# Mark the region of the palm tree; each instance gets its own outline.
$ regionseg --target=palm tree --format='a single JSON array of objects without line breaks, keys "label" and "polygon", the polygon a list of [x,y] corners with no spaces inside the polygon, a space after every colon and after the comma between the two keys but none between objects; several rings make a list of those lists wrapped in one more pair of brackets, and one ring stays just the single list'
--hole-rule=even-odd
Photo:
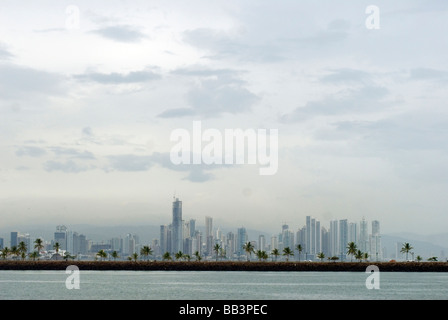
[{"label": "palm tree", "polygon": [[57,254],[58,254],[60,247],[60,245],[57,241],[53,246],[53,247],[55,250]]},{"label": "palm tree", "polygon": [[255,253],[255,254],[257,257],[260,262],[263,258],[263,254],[265,252],[261,250],[257,250]]},{"label": "palm tree", "polygon": [[357,250],[356,254],[355,255],[355,259],[359,260],[359,262],[361,262],[363,258],[364,254],[360,251],[362,250]]},{"label": "palm tree", "polygon": [[286,256],[286,261],[289,261],[289,256],[292,256],[293,255],[293,251],[288,247],[287,247],[283,249],[283,255]]},{"label": "palm tree", "polygon": [[254,252],[254,247],[252,243],[250,242],[248,242],[244,244],[242,248],[244,249],[242,250],[245,250],[248,257],[248,260],[246,261],[250,261],[250,257],[252,252]]},{"label": "palm tree", "polygon": [[435,257],[431,257],[426,260],[428,261],[437,262],[438,260],[438,258],[434,256]]},{"label": "palm tree", "polygon": [[[65,252],[63,259],[64,258],[67,262],[69,259],[73,259],[71,260],[75,259],[75,256],[71,255],[69,252]],[[107,252],[106,255],[107,257]]]},{"label": "palm tree", "polygon": [[216,262],[218,259],[218,254],[221,248],[222,247],[218,244],[215,244],[214,248],[212,249],[215,251],[216,255]]},{"label": "palm tree", "polygon": [[117,251],[113,251],[111,255],[114,260],[114,261],[118,258],[119,258],[118,252]]},{"label": "palm tree", "polygon": [[138,253],[134,252],[131,257],[131,259],[132,259],[136,262],[138,259]]},{"label": "palm tree", "polygon": [[184,257],[188,262],[191,260],[191,256],[189,254],[185,254]]},{"label": "palm tree", "polygon": [[27,246],[25,242],[23,241],[22,240],[19,244],[18,249],[22,258],[23,261],[26,258]]},{"label": "palm tree", "polygon": [[369,255],[366,251],[363,255],[363,258],[366,262],[368,260],[369,256]]},{"label": "palm tree", "polygon": [[202,257],[200,255],[199,251],[196,251],[194,254],[195,258],[196,256],[196,261],[201,261]]},{"label": "palm tree", "polygon": [[162,258],[164,261],[167,260],[172,260],[171,254],[169,252],[165,252],[162,257]]},{"label": "palm tree", "polygon": [[1,257],[2,255],[3,260],[6,260],[8,256],[9,254],[10,256],[11,252],[9,248],[8,247],[4,247],[2,250]]},{"label": "palm tree", "polygon": [[323,252],[319,252],[321,253],[318,253],[317,257],[321,260],[321,263],[325,257],[325,254]]},{"label": "palm tree", "polygon": [[275,262],[277,259],[277,258],[280,254],[279,250],[276,248],[274,248],[271,252],[271,256],[272,254],[275,258]]},{"label": "palm tree", "polygon": [[102,249],[101,249],[97,252],[96,256],[98,256],[102,261],[105,258],[107,258],[107,253]]},{"label": "palm tree", "polygon": [[406,261],[408,261],[408,253],[414,248],[408,243],[404,243],[402,248],[400,252],[402,253],[406,253]]},{"label": "palm tree", "polygon": [[416,258],[417,262],[419,262],[423,260],[423,258],[419,255],[418,254]]},{"label": "palm tree", "polygon": [[29,254],[29,257],[34,261],[37,260],[35,259],[39,257],[39,253],[37,251],[33,251],[33,252]]},{"label": "palm tree", "polygon": [[34,247],[37,251],[39,254],[40,252],[44,247],[43,240],[41,238],[37,238],[34,242]]},{"label": "palm tree", "polygon": [[175,259],[178,260],[182,259],[184,256],[182,252],[180,251],[175,254]]},{"label": "palm tree", "polygon": [[15,255],[16,257],[16,258],[20,255],[20,251],[19,251],[17,246],[12,246],[10,251],[12,255]]},{"label": "palm tree", "polygon": [[145,256],[148,261],[148,256],[152,255],[153,253],[152,249],[148,246],[143,246],[141,249],[140,255]]},{"label": "palm tree", "polygon": [[357,248],[356,244],[352,241],[353,242],[349,242],[347,248],[346,247],[347,251],[347,254],[351,256],[351,262],[353,257],[357,252]]},{"label": "palm tree", "polygon": [[299,263],[300,261],[300,257],[303,250],[303,248],[301,244],[298,244],[296,247],[297,251],[298,249],[299,255]]}]

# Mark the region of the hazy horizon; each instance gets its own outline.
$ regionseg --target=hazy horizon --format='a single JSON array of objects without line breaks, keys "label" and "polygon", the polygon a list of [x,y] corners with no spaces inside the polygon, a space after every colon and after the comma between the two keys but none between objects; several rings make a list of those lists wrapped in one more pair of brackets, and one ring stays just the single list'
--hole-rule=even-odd
[{"label": "hazy horizon", "polygon": [[[242,226],[262,230],[279,230],[284,222],[296,230],[310,215],[326,227],[330,220],[347,219],[352,222],[379,220],[382,233],[438,234],[447,232],[448,221],[446,193],[448,189],[448,112],[446,108],[448,71],[446,40],[448,3],[442,0],[362,1],[259,1],[141,1],[46,1],[3,2],[0,15],[0,212],[2,228],[30,224],[98,224],[122,225],[170,223],[173,195],[183,200],[183,218],[201,221],[207,216],[213,217],[214,224]],[[194,121],[201,121],[203,129],[278,130],[278,171],[272,175],[259,175],[259,164],[225,165],[208,164],[174,165],[170,159],[172,130],[183,129],[192,132]],[[372,3],[378,11],[374,14],[369,11]]]}]

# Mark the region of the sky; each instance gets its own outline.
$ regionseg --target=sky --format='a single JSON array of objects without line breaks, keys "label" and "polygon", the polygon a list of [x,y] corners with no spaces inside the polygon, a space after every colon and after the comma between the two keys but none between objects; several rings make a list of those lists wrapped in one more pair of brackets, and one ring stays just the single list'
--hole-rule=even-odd
[{"label": "sky", "polygon": [[[0,225],[14,229],[23,224],[66,224],[137,225],[170,223],[173,197],[183,200],[183,219],[195,219],[202,226],[206,215],[213,218],[214,226],[223,225],[275,232],[286,222],[294,231],[303,226],[308,215],[320,220],[322,226],[328,227],[331,220],[346,219],[352,222],[380,220],[382,233],[407,232],[426,234],[447,232],[448,222],[448,113],[447,106],[448,62],[447,58],[448,3],[444,0],[352,1],[247,0],[137,1],[12,1],[0,0]],[[260,175],[260,164],[174,164],[170,157],[174,144],[170,134],[180,128],[193,134],[193,124],[199,122],[204,130],[278,130],[278,147],[269,150],[278,154],[278,168],[274,175]]]}]

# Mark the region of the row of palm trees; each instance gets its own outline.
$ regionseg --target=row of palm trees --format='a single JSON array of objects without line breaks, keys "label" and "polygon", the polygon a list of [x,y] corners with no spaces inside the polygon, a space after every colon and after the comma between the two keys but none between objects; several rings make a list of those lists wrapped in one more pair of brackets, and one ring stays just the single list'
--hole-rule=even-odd
[{"label": "row of palm trees", "polygon": [[[27,248],[26,243],[22,241],[16,246],[12,246],[10,250],[8,247],[3,248],[0,256],[5,260],[11,255],[23,260],[27,257]],[[246,242],[242,248],[246,253],[249,262],[253,252],[259,261],[266,261],[270,255],[266,251],[260,250],[255,251],[254,245],[250,242]],[[361,262],[363,260],[367,260],[369,257],[368,253],[360,251],[354,242],[348,242],[346,254],[351,256],[351,261],[354,258]],[[277,258],[281,255],[285,257],[288,262],[290,257],[294,255],[294,251],[290,247],[285,247],[281,253],[278,249],[273,249],[270,254],[273,260],[277,261]],[[39,238],[34,241],[34,247],[36,250],[28,254],[31,259],[39,259],[40,253],[44,247],[43,240]],[[147,260],[153,255],[153,249],[149,246],[143,246],[140,251],[140,256]],[[219,257],[223,257],[226,255],[225,251],[219,244],[215,244],[213,249],[215,253],[217,262]],[[174,254],[175,260],[183,260],[190,261],[193,257],[180,251]],[[404,243],[400,252],[406,254],[406,259],[408,262],[408,254],[412,253],[413,247],[408,243]],[[97,252],[96,256],[101,260],[105,260],[108,256],[107,252],[102,249]],[[299,262],[303,249],[302,245],[298,244],[295,248],[299,254]],[[163,260],[172,260],[171,254],[167,251],[162,257]],[[73,259],[76,257],[65,251],[64,260]],[[139,257],[138,253],[134,253],[127,259],[137,261]],[[115,260],[119,258],[118,251],[113,251],[110,255]],[[57,254],[60,249],[60,244],[57,241],[53,246]],[[325,257],[324,252],[317,253],[317,258],[322,261]],[[197,250],[194,254],[196,261],[200,261],[202,258]],[[337,256],[327,257],[328,260],[335,261],[339,259]],[[437,261],[437,257],[430,257],[427,261]],[[416,260],[421,261],[421,257],[417,255]]]}]

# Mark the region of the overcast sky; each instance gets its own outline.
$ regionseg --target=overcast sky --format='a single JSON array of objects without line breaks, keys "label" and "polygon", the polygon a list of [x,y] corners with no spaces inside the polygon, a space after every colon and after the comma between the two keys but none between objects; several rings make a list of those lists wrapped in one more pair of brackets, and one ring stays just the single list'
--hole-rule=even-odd
[{"label": "overcast sky", "polygon": [[[109,225],[124,224],[170,224],[173,194],[183,200],[183,217],[203,225],[205,216],[213,216],[214,226],[225,225],[276,232],[287,222],[294,231],[303,226],[307,215],[315,217],[327,228],[331,219],[347,219],[351,222],[380,220],[382,233],[407,231],[424,234],[446,232],[448,224],[448,112],[447,108],[448,86],[448,2],[444,0],[362,1],[235,0],[215,1],[1,1],[0,23],[0,223],[2,227],[47,223],[54,224],[96,223]],[[201,121],[203,129],[278,129],[278,172],[270,176],[259,175],[259,165],[174,165],[170,160],[171,132],[180,127],[192,131],[193,121]],[[378,29],[367,28],[366,21],[372,16],[365,10],[372,4],[379,9]]]}]

